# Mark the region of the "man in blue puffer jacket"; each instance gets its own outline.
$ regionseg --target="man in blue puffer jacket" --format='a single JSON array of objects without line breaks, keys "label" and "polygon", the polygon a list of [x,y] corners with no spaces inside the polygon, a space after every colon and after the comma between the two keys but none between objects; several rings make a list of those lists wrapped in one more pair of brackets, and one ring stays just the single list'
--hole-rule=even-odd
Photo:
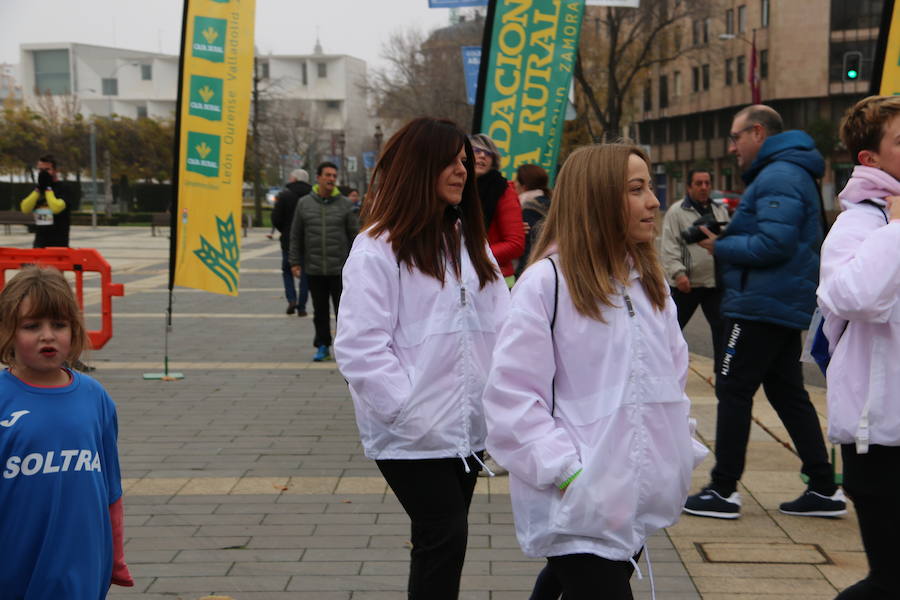
[{"label": "man in blue puffer jacket", "polygon": [[816,179],[824,173],[824,162],[811,137],[802,131],[783,131],[782,119],[773,108],[756,104],[739,111],[732,122],[729,151],[736,155],[743,179],[748,186],[728,228],[718,238],[706,231],[710,238],[699,243],[715,256],[721,277],[725,351],[716,379],[718,406],[716,438],[716,463],[706,488],[686,500],[685,511],[698,516],[735,519],[740,516],[740,497],[735,488],[743,473],[751,423],[752,399],[760,384],[789,433],[802,461],[802,472],[809,477],[809,487],[798,499],[780,504],[782,513],[804,516],[834,517],[847,513],[843,494],[835,485],[818,418],[804,387],[801,363],[801,331],[808,327],[815,306],[821,241],[820,202]]}]

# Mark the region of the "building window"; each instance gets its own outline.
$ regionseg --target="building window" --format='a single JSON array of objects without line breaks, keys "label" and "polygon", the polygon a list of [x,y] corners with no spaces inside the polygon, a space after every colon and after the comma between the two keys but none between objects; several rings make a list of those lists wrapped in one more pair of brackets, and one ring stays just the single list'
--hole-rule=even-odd
[{"label": "building window", "polygon": [[335,110],[340,108],[340,101],[334,100],[330,100],[326,101],[326,108],[330,109]]},{"label": "building window", "polygon": [[318,78],[327,78],[327,63],[317,63],[317,74]]},{"label": "building window", "polygon": [[711,18],[707,18],[703,20],[702,35],[703,33],[703,43],[708,45],[709,41],[709,34],[711,22]]},{"label": "building window", "polygon": [[683,32],[681,26],[676,26],[674,32],[674,42],[675,50],[680,51],[682,47],[683,37]]},{"label": "building window", "polygon": [[306,64],[305,62],[301,64],[301,75],[302,85],[306,86],[308,83],[308,75],[307,62]]},{"label": "building window", "polygon": [[35,87],[38,93],[48,93],[56,95],[71,93],[69,65],[69,52],[66,48],[61,50],[37,50],[33,52],[35,77]]},{"label": "building window", "polygon": [[692,40],[693,46],[697,46],[700,44],[701,34],[701,23],[698,19],[692,22]]},{"label": "building window", "polygon": [[652,111],[652,82],[648,79],[645,83],[643,94],[643,108],[644,112]]},{"label": "building window", "polygon": [[709,90],[710,86],[710,71],[709,64],[703,64],[702,67],[702,78],[703,90]]},{"label": "building window", "polygon": [[692,90],[694,93],[699,92],[700,88],[700,71],[699,67],[692,67]]},{"label": "building window", "polygon": [[738,56],[737,59],[737,83],[741,84],[745,83],[746,77],[746,60],[745,56]]},{"label": "building window", "polygon": [[831,30],[835,31],[870,28],[876,28],[880,26],[882,10],[885,3],[884,0],[831,0]]},{"label": "building window", "polygon": [[102,94],[105,96],[118,96],[118,82],[116,78],[102,78]]},{"label": "building window", "polygon": [[152,64],[140,64],[141,76],[142,81],[148,81],[152,80]]},{"label": "building window", "polygon": [[733,64],[734,62],[732,58],[728,58],[725,62],[725,85],[729,86],[733,85]]},{"label": "building window", "polygon": [[270,66],[268,61],[259,61],[259,77],[264,80],[268,80],[270,77]]},{"label": "building window", "polygon": [[677,97],[681,96],[682,92],[681,81],[681,75],[680,71],[675,71],[673,74],[673,97]]},{"label": "building window", "polygon": [[726,34],[734,34],[734,9],[726,9],[725,22]]},{"label": "building window", "polygon": [[662,75],[659,79],[659,108],[663,109],[667,108],[669,104],[668,91],[668,79],[666,75]]},{"label": "building window", "polygon": [[737,23],[738,33],[746,33],[746,5],[742,5],[738,7],[737,19]]},{"label": "building window", "polygon": [[138,105],[137,108],[137,118],[147,118],[148,116],[148,109],[146,105]]},{"label": "building window", "polygon": [[768,73],[768,49],[760,50],[759,59],[759,73],[760,79],[767,79]]},{"label": "building window", "polygon": [[761,20],[761,27],[764,28],[768,27],[769,23],[770,0],[760,0]]}]

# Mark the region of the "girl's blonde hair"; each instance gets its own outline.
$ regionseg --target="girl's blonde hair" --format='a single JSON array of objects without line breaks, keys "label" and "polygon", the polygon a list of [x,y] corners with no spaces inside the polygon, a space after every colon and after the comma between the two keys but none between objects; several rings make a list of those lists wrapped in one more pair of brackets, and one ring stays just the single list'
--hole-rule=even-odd
[{"label": "girl's blonde hair", "polygon": [[626,201],[628,158],[634,154],[650,165],[649,159],[640,148],[627,144],[603,144],[583,147],[573,152],[564,163],[556,182],[553,200],[540,236],[532,253],[532,263],[550,254],[554,244],[559,254],[561,267],[575,308],[581,315],[603,322],[602,306],[614,307],[613,297],[618,295],[615,282],[627,285],[631,268],[635,269],[652,304],[660,311],[665,308],[667,292],[663,271],[657,258],[655,242],[637,243],[628,239],[628,205]]},{"label": "girl's blonde hair", "polygon": [[[28,266],[24,268],[8,281],[0,293],[0,362],[12,366],[15,362],[15,338],[18,327],[23,318],[47,318],[67,322],[71,330],[71,348],[66,360],[70,362],[77,360],[89,344],[80,310],[71,288],[60,271],[49,267]],[[25,301],[29,300],[29,314],[20,316],[20,308]]]}]

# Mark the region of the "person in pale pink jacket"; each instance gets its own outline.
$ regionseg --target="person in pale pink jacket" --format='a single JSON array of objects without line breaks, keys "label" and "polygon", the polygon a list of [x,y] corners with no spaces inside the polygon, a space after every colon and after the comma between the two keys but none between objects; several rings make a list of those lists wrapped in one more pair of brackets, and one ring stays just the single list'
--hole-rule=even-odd
[{"label": "person in pale pink jacket", "polygon": [[843,209],[823,244],[818,302],[825,319],[824,329],[832,356],[827,368],[828,398],[828,435],[833,443],[842,445],[844,488],[855,506],[871,573],[866,578],[837,595],[840,600],[853,600],[895,597],[900,586],[896,545],[900,535],[900,417],[900,222],[900,97],[872,97],[860,101],[845,114],[840,131],[841,138],[856,163],[851,179],[839,196]]}]

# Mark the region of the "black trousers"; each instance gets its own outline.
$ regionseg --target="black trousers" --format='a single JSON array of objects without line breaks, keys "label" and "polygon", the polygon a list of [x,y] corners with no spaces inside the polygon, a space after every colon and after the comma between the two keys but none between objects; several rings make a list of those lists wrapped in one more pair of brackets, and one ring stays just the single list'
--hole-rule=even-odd
[{"label": "black trousers", "polygon": [[854,503],[870,571],[866,578],[846,589],[837,596],[836,600],[878,600],[896,597],[900,588],[900,561],[896,545],[900,537],[900,447],[872,445],[866,454],[856,454],[855,445],[842,445],[844,490]]},{"label": "black trousers", "polygon": [[407,596],[409,600],[454,600],[458,598],[461,575],[466,552],[468,529],[468,513],[480,466],[471,456],[467,461],[470,472],[466,474],[462,459],[456,458],[398,460],[377,460],[377,465],[411,520],[411,557]]},{"label": "black trousers", "polygon": [[712,471],[712,482],[717,491],[726,496],[733,492],[744,471],[746,450],[750,432],[753,396],[761,384],[768,400],[785,426],[802,461],[802,472],[810,478],[810,489],[831,496],[836,488],[817,415],[803,384],[802,366],[799,360],[802,348],[800,330],[762,322],[725,318],[723,359],[716,378],[716,394],[718,402],[715,455],[716,463]]},{"label": "black trousers", "polygon": [[676,306],[679,325],[682,330],[686,326],[699,306],[702,310],[711,330],[714,359],[714,368],[717,370],[721,362],[722,354],[722,320],[720,312],[721,292],[718,288],[698,287],[692,288],[689,293],[685,293],[673,287],[670,292]]},{"label": "black trousers", "polygon": [[[560,556],[548,557],[548,564],[539,574],[529,600],[558,600],[562,592],[562,600],[633,600],[630,581],[634,568],[630,562],[608,560],[592,554],[573,554]],[[639,559],[640,553],[634,559]]]},{"label": "black trousers", "polygon": [[308,275],[308,282],[309,292],[312,298],[314,317],[315,336],[313,344],[315,347],[332,345],[332,339],[330,323],[329,304],[329,298],[334,308],[335,318],[337,316],[342,290],[342,275]]}]

